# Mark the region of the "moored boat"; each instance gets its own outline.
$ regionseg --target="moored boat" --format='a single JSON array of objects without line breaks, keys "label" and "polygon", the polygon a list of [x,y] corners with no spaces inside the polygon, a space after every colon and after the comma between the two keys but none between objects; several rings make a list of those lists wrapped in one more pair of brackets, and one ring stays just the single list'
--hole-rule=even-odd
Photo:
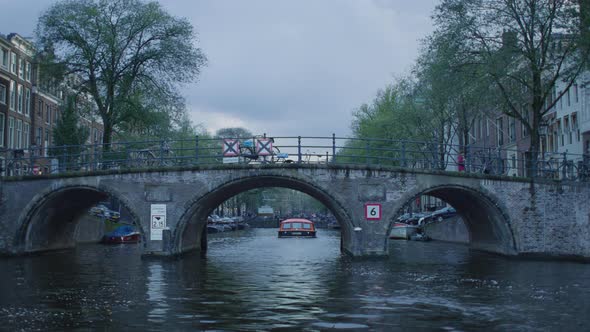
[{"label": "moored boat", "polygon": [[415,234],[416,234],[419,228],[418,226],[402,223],[396,222],[393,226],[389,236],[390,239],[409,239]]},{"label": "moored boat", "polygon": [[109,233],[104,236],[102,242],[108,244],[119,244],[136,243],[140,242],[141,238],[141,234],[139,232],[135,231],[133,227],[129,226],[122,226]]}]

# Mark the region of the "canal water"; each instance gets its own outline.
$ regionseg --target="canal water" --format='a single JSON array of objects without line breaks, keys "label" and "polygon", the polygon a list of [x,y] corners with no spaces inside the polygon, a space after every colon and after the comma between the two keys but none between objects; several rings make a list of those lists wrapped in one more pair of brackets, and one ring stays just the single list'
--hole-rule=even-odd
[{"label": "canal water", "polygon": [[568,262],[517,260],[471,251],[465,246],[434,242],[417,242],[395,241],[391,243],[391,258],[352,260],[340,255],[340,239],[337,231],[320,230],[317,239],[277,239],[275,229],[252,229],[233,233],[210,235],[208,257],[188,256],[178,260],[141,260],[137,245],[118,246],[86,245],[73,250],[28,257],[0,259],[0,330],[11,331],[89,330],[190,331],[200,330],[221,331],[318,331],[322,330],[389,331],[581,331],[590,329],[590,264]]}]

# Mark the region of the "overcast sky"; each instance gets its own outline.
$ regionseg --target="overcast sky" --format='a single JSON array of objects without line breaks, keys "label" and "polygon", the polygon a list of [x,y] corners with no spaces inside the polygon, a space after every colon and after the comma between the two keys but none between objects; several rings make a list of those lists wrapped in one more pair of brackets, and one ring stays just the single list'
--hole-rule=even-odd
[{"label": "overcast sky", "polygon": [[[273,136],[328,136],[334,133],[339,136],[349,136],[353,110],[362,104],[371,102],[377,91],[398,77],[409,72],[417,55],[421,40],[433,30],[430,16],[438,0],[169,0],[159,0],[164,8],[174,15],[189,18],[199,34],[199,44],[209,61],[197,83],[183,87],[190,115],[195,123],[201,123],[211,133],[222,127],[239,126],[247,128],[256,134],[267,133]],[[16,32],[26,37],[32,36],[39,14],[56,0],[0,0],[1,16],[0,33]]]}]

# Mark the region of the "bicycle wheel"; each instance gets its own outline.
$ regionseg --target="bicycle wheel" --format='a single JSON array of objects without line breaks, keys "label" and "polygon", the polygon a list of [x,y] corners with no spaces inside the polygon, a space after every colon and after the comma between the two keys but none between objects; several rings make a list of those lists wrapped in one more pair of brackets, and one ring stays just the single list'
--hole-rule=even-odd
[{"label": "bicycle wheel", "polygon": [[239,155],[244,163],[248,164],[254,160],[257,160],[259,156],[256,154],[252,147],[246,146],[240,146],[239,151]]}]

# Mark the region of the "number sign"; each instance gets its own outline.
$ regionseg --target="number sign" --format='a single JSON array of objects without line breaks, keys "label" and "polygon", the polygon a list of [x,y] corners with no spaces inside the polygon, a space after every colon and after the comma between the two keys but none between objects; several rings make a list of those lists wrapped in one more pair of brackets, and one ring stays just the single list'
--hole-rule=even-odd
[{"label": "number sign", "polygon": [[381,204],[377,203],[366,203],[365,206],[365,218],[368,220],[380,220],[381,218]]}]

